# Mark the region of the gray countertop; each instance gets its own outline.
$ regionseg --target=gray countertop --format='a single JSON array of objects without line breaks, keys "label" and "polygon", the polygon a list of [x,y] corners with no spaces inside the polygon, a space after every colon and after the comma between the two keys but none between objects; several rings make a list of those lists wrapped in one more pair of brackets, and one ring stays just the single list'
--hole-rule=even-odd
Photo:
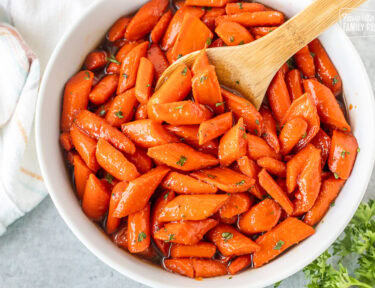
[{"label": "gray countertop", "polygon": [[[145,286],[128,279],[105,265],[83,246],[68,228],[58,213],[48,196],[42,203],[31,212],[8,228],[7,232],[0,239],[0,287],[14,288],[31,287],[125,287],[133,288]],[[366,38],[351,38],[354,44],[358,50],[365,64],[372,83],[375,83],[375,36]],[[285,281],[280,287],[299,288],[304,286],[304,278],[301,272]],[[367,195],[375,190],[375,173],[373,173]],[[366,3],[366,8],[375,10],[375,4],[373,0]],[[375,16],[375,11],[371,14]]]}]

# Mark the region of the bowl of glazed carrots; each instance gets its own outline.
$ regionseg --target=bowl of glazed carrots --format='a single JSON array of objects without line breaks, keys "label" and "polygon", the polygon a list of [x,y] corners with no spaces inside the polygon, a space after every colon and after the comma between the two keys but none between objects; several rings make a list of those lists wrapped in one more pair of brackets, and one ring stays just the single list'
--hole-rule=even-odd
[{"label": "bowl of glazed carrots", "polygon": [[[306,6],[311,1],[267,0],[256,2],[220,0],[188,0],[184,1],[150,0],[131,1],[105,0],[93,4],[63,38],[49,61],[41,86],[36,119],[36,141],[40,165],[46,185],[59,212],[74,234],[100,259],[124,275],[152,287],[263,287],[279,281],[298,271],[317,257],[339,236],[353,215],[365,192],[373,168],[375,133],[374,102],[370,83],[362,62],[350,41],[336,25],[298,52],[277,71],[259,110],[237,92],[220,84],[205,50],[212,47],[243,45],[266,36]],[[180,65],[159,89],[155,89],[156,82],[169,65],[183,56],[201,50],[192,66]]]}]

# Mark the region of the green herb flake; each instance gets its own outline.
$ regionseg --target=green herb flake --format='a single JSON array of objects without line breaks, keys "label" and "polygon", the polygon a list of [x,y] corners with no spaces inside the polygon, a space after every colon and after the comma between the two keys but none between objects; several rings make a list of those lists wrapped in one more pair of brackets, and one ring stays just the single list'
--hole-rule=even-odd
[{"label": "green herb flake", "polygon": [[280,282],[275,283],[273,287],[273,288],[277,288],[281,285],[282,281],[278,281]]},{"label": "green herb flake", "polygon": [[255,120],[256,125],[260,125],[260,123],[258,119]]},{"label": "green herb flake", "polygon": [[241,83],[239,82],[241,81],[237,80],[234,82],[238,85]]},{"label": "green herb flake", "polygon": [[170,242],[175,239],[175,235],[173,234],[169,234],[169,238],[166,240],[164,241],[166,242]]},{"label": "green herb flake", "polygon": [[217,107],[218,107],[224,104],[226,102],[218,102],[214,105]]},{"label": "green herb flake", "polygon": [[233,238],[233,234],[229,232],[223,232],[221,235],[224,241],[224,242],[228,242],[229,240]]},{"label": "green herb flake", "polygon": [[112,184],[114,177],[111,175],[107,173],[105,176],[105,180],[109,183]]},{"label": "green herb flake", "polygon": [[178,59],[182,58],[182,54],[178,54],[177,59]]},{"label": "green herb flake", "polygon": [[293,57],[292,57],[286,62],[287,64],[289,69],[292,70],[295,68],[295,65]]},{"label": "green herb flake", "polygon": [[102,108],[99,113],[100,116],[104,116],[106,114],[106,110],[103,108]]},{"label": "green herb flake", "polygon": [[117,111],[116,113],[115,111],[115,116],[119,118],[119,119],[123,119],[124,117],[123,112],[121,111]]},{"label": "green herb flake", "polygon": [[338,77],[340,76],[336,75],[332,80],[332,85],[335,86],[339,81]]},{"label": "green herb flake", "polygon": [[239,9],[243,9],[243,4],[239,2],[239,3],[236,4],[239,6]]},{"label": "green herb flake", "polygon": [[345,150],[344,149],[341,153],[341,157],[344,159],[346,154],[350,154],[351,153]]},{"label": "green herb flake", "polygon": [[167,200],[169,193],[168,191],[163,197],[165,201],[166,200]]},{"label": "green herb flake", "polygon": [[207,76],[206,75],[202,75],[200,78],[200,83],[203,83],[206,79],[207,81]]},{"label": "green herb flake", "polygon": [[210,46],[212,43],[212,38],[208,37],[210,38],[207,38],[206,43],[207,46]]},{"label": "green herb flake", "polygon": [[186,163],[187,159],[185,156],[181,155],[179,161],[176,162],[176,164],[182,167]]},{"label": "green herb flake", "polygon": [[151,85],[152,84],[147,84],[146,87],[150,87]]},{"label": "green herb flake", "polygon": [[90,80],[90,73],[87,71],[85,71],[85,75],[84,79],[86,80]]},{"label": "green herb flake", "polygon": [[343,127],[345,128],[342,128],[343,131],[347,131],[347,128]]},{"label": "green herb flake", "polygon": [[360,151],[360,148],[357,148],[357,153],[361,152]]},{"label": "green herb flake", "polygon": [[182,142],[186,141],[185,140],[185,138],[181,137],[179,140]]},{"label": "green herb flake", "polygon": [[174,110],[179,110],[183,109],[184,106],[182,105],[180,106],[178,106],[174,107]]},{"label": "green herb flake", "polygon": [[240,41],[238,45],[244,45],[246,43],[243,41],[244,40]]},{"label": "green herb flake", "polygon": [[105,59],[109,62],[111,62],[119,65],[121,64],[112,53],[110,56]]},{"label": "green herb flake", "polygon": [[122,74],[123,78],[127,79],[128,77],[129,76],[125,73]]},{"label": "green herb flake", "polygon": [[335,202],[333,201],[330,205],[330,207],[334,207],[335,206]]},{"label": "green herb flake", "polygon": [[284,241],[280,240],[279,240],[273,248],[275,250],[280,250],[285,243]]},{"label": "green herb flake", "polygon": [[229,279],[227,280],[230,280],[234,277],[231,276],[227,278]]},{"label": "green herb flake", "polygon": [[305,132],[302,136],[303,139],[307,137],[307,133]]},{"label": "green herb flake", "polygon": [[311,52],[310,51],[310,55],[314,58],[316,56],[315,53]]},{"label": "green herb flake", "polygon": [[335,171],[334,174],[335,179],[339,179],[339,176]]},{"label": "green herb flake", "polygon": [[187,72],[187,67],[186,67],[182,70],[181,74],[185,76],[186,76]]},{"label": "green herb flake", "polygon": [[138,239],[137,240],[138,242],[142,242],[143,240],[147,238],[147,237],[146,233],[142,231],[142,233],[141,231],[138,235]]},{"label": "green herb flake", "polygon": [[243,133],[242,138],[246,140],[247,138],[247,134],[245,133]]},{"label": "green herb flake", "polygon": [[243,185],[247,182],[245,180],[241,180],[241,181],[236,183],[235,185],[239,186],[242,185]]},{"label": "green herb flake", "polygon": [[215,179],[217,177],[214,175],[210,174],[206,174],[207,176],[208,177],[212,179]]},{"label": "green herb flake", "polygon": [[230,42],[233,43],[235,39],[234,36],[231,36],[229,39]]},{"label": "green herb flake", "polygon": [[254,132],[258,137],[259,133],[257,129],[254,129]]}]

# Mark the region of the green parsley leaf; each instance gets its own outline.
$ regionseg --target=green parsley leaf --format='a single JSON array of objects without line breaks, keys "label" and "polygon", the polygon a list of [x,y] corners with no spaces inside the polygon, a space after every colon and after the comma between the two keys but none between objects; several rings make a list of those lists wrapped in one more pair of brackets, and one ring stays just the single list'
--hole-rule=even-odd
[{"label": "green parsley leaf", "polygon": [[169,234],[169,238],[166,240],[164,241],[166,242],[170,242],[175,239],[175,235],[173,234]]},{"label": "green parsley leaf", "polygon": [[338,77],[340,76],[336,75],[332,80],[332,85],[334,86],[339,82]]},{"label": "green parsley leaf", "polygon": [[357,148],[357,153],[361,152],[360,151],[360,148]]},{"label": "green parsley leaf", "polygon": [[214,105],[217,107],[218,107],[224,104],[226,102],[218,102]]},{"label": "green parsley leaf", "polygon": [[295,64],[294,59],[292,56],[287,62],[288,67],[291,71],[292,70],[295,68]]},{"label": "green parsley leaf", "polygon": [[307,137],[307,133],[305,132],[302,136],[303,139]]},{"label": "green parsley leaf", "polygon": [[341,153],[341,157],[344,158],[345,158],[346,153],[347,154],[350,154],[350,152],[343,150]]},{"label": "green parsley leaf", "polygon": [[227,278],[229,279],[227,280],[230,280],[234,277],[231,276]]},{"label": "green parsley leaf", "polygon": [[280,282],[275,283],[273,287],[273,288],[277,288],[281,285],[282,281],[278,281]]},{"label": "green parsley leaf", "polygon": [[85,71],[85,75],[84,79],[86,80],[90,80],[90,73],[87,71]]},{"label": "green parsley leaf", "polygon": [[260,125],[260,123],[258,119],[255,120],[256,125]]},{"label": "green parsley leaf", "polygon": [[311,52],[310,51],[310,55],[314,58],[315,57],[315,53]]},{"label": "green parsley leaf", "polygon": [[102,108],[99,113],[100,116],[104,116],[106,114],[106,110],[103,108]]},{"label": "green parsley leaf", "polygon": [[137,241],[139,242],[142,242],[143,240],[147,238],[147,237],[146,233],[142,231],[142,233],[141,231],[138,235]]},{"label": "green parsley leaf", "polygon": [[112,53],[110,56],[105,59],[109,62],[111,62],[119,65],[121,64]]},{"label": "green parsley leaf", "polygon": [[239,2],[239,3],[236,4],[239,6],[239,9],[243,9],[243,4]]},{"label": "green parsley leaf", "polygon": [[119,118],[119,119],[123,119],[124,117],[123,112],[121,111],[117,111],[116,113],[115,111],[115,116]]},{"label": "green parsley leaf", "polygon": [[208,177],[212,179],[215,179],[217,176],[210,174],[206,174],[207,176]]},{"label": "green parsley leaf", "polygon": [[207,76],[206,75],[202,75],[200,78],[200,83],[203,83],[206,79],[207,81]]},{"label": "green parsley leaf", "polygon": [[151,85],[152,84],[147,84],[146,87],[150,87]]},{"label": "green parsley leaf", "polygon": [[275,250],[280,250],[285,243],[284,241],[280,240],[279,240],[273,248]]},{"label": "green parsley leaf", "polygon": [[240,41],[238,45],[242,45],[246,43],[242,40],[243,41]]},{"label": "green parsley leaf", "polygon": [[229,40],[232,44],[233,43],[235,39],[234,36],[231,36]]},{"label": "green parsley leaf", "polygon": [[167,200],[169,193],[168,191],[164,196],[164,198],[163,196],[164,200]]},{"label": "green parsley leaf", "polygon": [[178,165],[182,167],[186,163],[187,159],[185,156],[181,155],[179,161],[175,163]]},{"label": "green parsley leaf", "polygon": [[339,179],[339,176],[335,171],[334,175],[335,179]]},{"label": "green parsley leaf", "polygon": [[240,186],[238,185],[243,185],[247,182],[245,180],[241,180],[241,181],[236,183],[235,185]]},{"label": "green parsley leaf", "polygon": [[114,177],[108,173],[105,175],[105,177],[106,181],[111,184],[112,184]]},{"label": "green parsley leaf", "polygon": [[223,232],[221,235],[224,240],[224,242],[228,242],[229,240],[233,238],[233,234],[229,232]]},{"label": "green parsley leaf", "polygon": [[234,82],[238,85],[241,83],[239,82],[241,81],[237,80]]},{"label": "green parsley leaf", "polygon": [[242,139],[247,139],[247,134],[245,133],[243,133],[242,137],[244,138]]},{"label": "green parsley leaf", "polygon": [[208,37],[210,38],[207,38],[206,43],[207,46],[210,46],[212,43],[212,38]]},{"label": "green parsley leaf", "polygon": [[182,105],[180,106],[178,106],[174,107],[174,110],[179,110],[183,109],[184,106]]},{"label": "green parsley leaf", "polygon": [[185,76],[186,76],[187,72],[187,67],[186,67],[182,70],[181,74]]},{"label": "green parsley leaf", "polygon": [[122,75],[126,80],[128,77],[129,76],[125,73],[123,73]]},{"label": "green parsley leaf", "polygon": [[331,202],[330,207],[334,207],[335,206],[335,202],[333,202],[335,201]]}]

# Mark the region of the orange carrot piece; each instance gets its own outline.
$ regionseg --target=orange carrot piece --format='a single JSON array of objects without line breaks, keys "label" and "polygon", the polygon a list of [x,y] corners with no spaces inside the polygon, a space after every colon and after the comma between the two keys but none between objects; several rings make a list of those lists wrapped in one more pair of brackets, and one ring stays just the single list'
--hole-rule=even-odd
[{"label": "orange carrot piece", "polygon": [[125,57],[121,63],[120,74],[119,81],[117,89],[117,94],[121,94],[130,88],[134,87],[139,66],[140,60],[141,58],[146,56],[148,46],[149,42],[146,41],[140,44],[131,50]]},{"label": "orange carrot piece", "polygon": [[222,22],[216,27],[215,31],[218,36],[222,39],[227,46],[231,46],[242,45],[254,41],[254,38],[250,32],[243,26],[242,25],[235,22]]},{"label": "orange carrot piece", "polygon": [[131,18],[126,17],[122,17],[116,21],[112,26],[108,32],[107,37],[108,40],[112,42],[113,42],[122,38],[124,38],[125,31],[131,19]]},{"label": "orange carrot piece", "polygon": [[84,131],[90,136],[97,139],[102,138],[111,143],[115,147],[120,150],[126,153],[131,154],[135,153],[136,147],[122,132],[108,124],[105,120],[93,113],[87,110],[83,110],[78,114],[75,122],[78,127]]},{"label": "orange carrot piece", "polygon": [[215,27],[215,21],[216,17],[220,16],[225,15],[225,10],[224,8],[220,8],[214,7],[206,11],[203,17],[202,18],[202,22],[212,31],[214,31]]},{"label": "orange carrot piece", "polygon": [[298,243],[306,238],[310,236],[315,232],[312,227],[293,217],[289,217],[270,231],[264,234],[257,238],[256,243],[260,246],[260,250],[255,252],[253,255],[253,264],[255,268],[260,267],[267,263],[272,259],[276,257],[293,245]]},{"label": "orange carrot piece", "polygon": [[166,31],[171,20],[173,16],[173,14],[171,10],[168,10],[167,12],[163,14],[163,15],[159,20],[155,26],[152,30],[150,34],[150,38],[152,42],[157,44],[162,38]]},{"label": "orange carrot piece", "polygon": [[265,11],[265,6],[262,4],[258,3],[238,2],[236,3],[228,3],[225,8],[226,12],[227,15],[242,13],[246,12],[250,12]]},{"label": "orange carrot piece", "polygon": [[260,38],[264,36],[278,28],[277,26],[272,27],[272,26],[270,27],[252,27],[251,26],[250,31],[252,34],[253,35]]},{"label": "orange carrot piece", "polygon": [[186,0],[185,3],[185,5],[194,6],[198,6],[215,7],[223,7],[227,4],[228,0]]},{"label": "orange carrot piece", "polygon": [[260,110],[263,120],[263,131],[264,131],[261,136],[265,139],[269,146],[271,146],[276,153],[280,153],[280,145],[276,129],[276,124],[271,112],[267,107],[266,109],[263,105]]},{"label": "orange carrot piece", "polygon": [[79,199],[82,200],[87,180],[89,176],[92,172],[79,155],[74,155],[73,159],[74,171],[74,181],[76,189],[76,192]]},{"label": "orange carrot piece", "polygon": [[161,184],[163,188],[172,190],[179,194],[215,194],[218,190],[215,186],[205,183],[194,178],[188,175],[181,174],[177,172],[170,172],[164,179]]},{"label": "orange carrot piece", "polygon": [[104,51],[92,51],[94,52],[90,52],[85,59],[84,64],[84,65],[87,69],[92,71],[103,67],[107,64],[107,53]]},{"label": "orange carrot piece", "polygon": [[238,118],[242,117],[246,126],[247,130],[260,136],[263,132],[263,119],[261,115],[254,106],[251,102],[224,89],[221,89],[223,97],[229,110],[231,110]]},{"label": "orange carrot piece", "polygon": [[268,173],[264,168],[258,175],[259,181],[259,182],[262,187],[273,199],[279,203],[282,208],[286,211],[288,215],[292,215],[294,209],[293,204],[290,200],[286,194],[282,189]]},{"label": "orange carrot piece", "polygon": [[188,100],[187,101],[171,102],[173,103],[156,104],[152,105],[151,112],[152,117],[150,118],[158,122],[166,122],[173,125],[190,125],[199,124],[211,118],[212,117],[212,113],[208,108],[201,104]]},{"label": "orange carrot piece", "polygon": [[194,99],[196,103],[207,105],[217,114],[224,113],[224,108],[220,85],[215,71],[215,67],[211,65],[206,66],[203,70],[199,70],[198,63],[194,67],[194,76],[192,79],[192,87]]},{"label": "orange carrot piece", "polygon": [[302,71],[303,75],[307,78],[311,78],[315,77],[315,68],[314,59],[308,47],[309,46],[305,46],[294,55],[294,59],[298,68]]},{"label": "orange carrot piece", "polygon": [[128,227],[127,225],[123,225],[116,233],[113,234],[111,238],[114,243],[119,247],[126,250],[127,252],[128,248],[128,238],[127,231]]},{"label": "orange carrot piece", "polygon": [[158,221],[163,222],[167,222],[185,220],[203,220],[211,216],[219,210],[224,204],[228,200],[229,196],[224,194],[217,195],[217,194],[209,195],[211,194],[202,194],[200,195],[180,195],[176,197],[167,204],[162,211],[159,216]]},{"label": "orange carrot piece", "polygon": [[274,200],[270,199],[265,199],[254,206],[248,211],[240,216],[238,224],[240,231],[246,234],[255,234],[265,232],[271,230],[278,222],[280,218],[282,210],[280,206]]},{"label": "orange carrot piece", "polygon": [[105,170],[116,178],[120,180],[127,181],[132,180],[139,176],[139,173],[135,165],[128,161],[126,157],[118,150],[115,148],[104,139],[100,138],[97,145],[96,154],[96,158],[100,166]]},{"label": "orange carrot piece", "polygon": [[228,267],[228,272],[232,275],[236,274],[240,271],[251,265],[251,256],[249,255],[238,256],[235,260],[232,261]]},{"label": "orange carrot piece", "polygon": [[221,38],[217,38],[219,39],[214,40],[210,46],[208,47],[210,48],[221,47],[226,46],[224,42]]},{"label": "orange carrot piece", "polygon": [[144,120],[148,118],[147,111],[147,105],[145,104],[141,104],[137,107],[134,118],[136,120]]},{"label": "orange carrot piece", "polygon": [[125,34],[125,38],[129,40],[137,40],[141,39],[148,34],[152,30],[159,20],[168,6],[169,2],[168,0],[152,0],[142,6],[131,20],[126,29]]},{"label": "orange carrot piece", "polygon": [[245,236],[241,233],[236,230],[233,226],[225,224],[220,224],[208,232],[208,239],[214,243],[217,247],[219,249],[220,253],[226,256],[234,255],[238,256],[252,253],[259,250],[261,248],[249,238]]},{"label": "orange carrot piece", "polygon": [[156,79],[159,79],[162,74],[166,69],[169,65],[165,55],[159,47],[159,46],[153,43],[147,52],[147,59],[150,60],[153,65],[154,66]]},{"label": "orange carrot piece", "polygon": [[89,93],[90,93],[94,77],[94,74],[89,71],[85,70],[79,72],[71,78],[70,78],[65,87],[64,93],[62,114],[61,119],[61,130],[64,132],[69,132],[71,126],[76,115],[82,110],[87,109]]},{"label": "orange carrot piece", "polygon": [[169,270],[175,273],[192,278],[194,278],[194,274],[193,261],[192,259],[165,259],[164,262],[164,266]]},{"label": "orange carrot piece", "polygon": [[251,159],[256,160],[263,157],[269,157],[277,159],[281,159],[280,154],[276,153],[267,143],[265,140],[257,136],[249,134],[247,134],[248,144],[248,152]]},{"label": "orange carrot piece", "polygon": [[235,161],[243,156],[245,156],[247,151],[247,136],[243,122],[243,118],[240,118],[237,124],[224,134],[220,141],[218,153],[219,161],[222,166],[228,166]]},{"label": "orange carrot piece", "polygon": [[210,259],[200,259],[192,258],[195,275],[196,279],[205,278],[220,276],[225,275],[227,274],[227,270],[226,265],[217,261]]},{"label": "orange carrot piece", "polygon": [[314,60],[317,74],[320,79],[326,86],[330,88],[334,95],[337,96],[342,93],[342,82],[341,78],[339,74],[324,48],[318,39],[314,39],[309,45],[310,50],[314,55]]},{"label": "orange carrot piece", "polygon": [[109,74],[100,80],[98,84],[93,88],[89,95],[89,99],[92,103],[96,105],[100,105],[106,102],[113,94],[116,90],[118,84],[118,80],[119,78],[117,74]]},{"label": "orange carrot piece", "polygon": [[90,218],[94,220],[100,220],[104,215],[107,211],[110,199],[110,195],[106,188],[101,182],[94,174],[90,174],[86,184],[82,202],[82,209],[86,215]]},{"label": "orange carrot piece", "polygon": [[307,135],[301,139],[299,141],[295,147],[299,150],[306,146],[315,136],[318,132],[320,128],[320,118],[319,118],[316,106],[312,97],[310,94],[307,93],[295,100],[293,102],[288,111],[282,120],[282,124],[284,124],[295,118],[300,117],[304,119],[308,123]]},{"label": "orange carrot piece", "polygon": [[105,120],[111,125],[115,127],[120,127],[124,123],[130,121],[134,114],[134,109],[137,102],[136,98],[135,89],[130,89],[115,97],[111,103],[106,114]]},{"label": "orange carrot piece", "polygon": [[138,211],[144,208],[147,203],[157,187],[158,187],[165,175],[169,172],[169,168],[163,166],[159,166],[153,169],[137,178],[129,182],[129,184],[127,188],[122,195],[122,197],[115,210],[113,216],[118,218],[122,218]]},{"label": "orange carrot piece", "polygon": [[322,163],[321,167],[324,167],[326,163],[328,158],[331,145],[331,138],[323,131],[325,130],[320,129],[316,136],[312,139],[311,144],[312,144],[317,148],[321,150],[321,153]]},{"label": "orange carrot piece", "polygon": [[281,177],[285,177],[286,171],[286,166],[284,162],[280,161],[270,157],[262,157],[257,160],[257,164],[261,167],[267,170],[270,174],[275,175]]},{"label": "orange carrot piece", "polygon": [[174,258],[184,258],[195,257],[208,258],[212,258],[216,252],[216,247],[214,244],[207,242],[198,242],[197,244],[193,245],[188,245],[174,244],[171,248],[170,255]]},{"label": "orange carrot piece", "polygon": [[267,98],[271,109],[276,120],[280,122],[286,114],[291,104],[290,96],[288,91],[283,73],[279,70],[276,74],[271,83],[267,91]]},{"label": "orange carrot piece", "polygon": [[217,165],[219,162],[216,158],[211,155],[199,152],[187,145],[182,143],[171,143],[153,147],[148,149],[148,156],[169,166],[183,171],[189,171],[201,169],[203,168]]},{"label": "orange carrot piece", "polygon": [[286,76],[285,80],[288,88],[289,94],[291,96],[291,100],[293,101],[303,95],[302,85],[302,81],[301,72],[297,69],[293,69],[286,74]]},{"label": "orange carrot piece", "polygon": [[215,167],[217,168],[201,170],[193,173],[190,175],[196,178],[209,184],[214,185],[221,190],[230,193],[235,193],[248,191],[253,184],[254,186],[255,180],[240,173],[234,171],[228,168]]},{"label": "orange carrot piece", "polygon": [[61,133],[59,138],[61,146],[62,146],[65,151],[69,151],[73,149],[73,146],[72,141],[70,135],[70,133],[66,132],[62,132],[64,133]]},{"label": "orange carrot piece", "polygon": [[330,89],[315,79],[310,79],[306,80],[303,80],[303,85],[306,93],[310,93],[314,100],[317,106],[317,110],[320,117],[321,122],[329,125],[341,130],[346,131],[351,131],[351,127],[347,122],[345,118],[344,114],[339,105],[335,97]]},{"label": "orange carrot piece", "polygon": [[190,245],[194,245],[201,241],[204,235],[210,230],[218,224],[218,220],[210,219],[211,218],[203,220],[197,221],[191,221],[173,222],[165,224],[164,228],[161,229],[155,233],[154,238],[157,239],[179,244]]},{"label": "orange carrot piece", "polygon": [[260,186],[257,179],[257,176],[260,170],[260,168],[256,163],[254,160],[250,159],[246,156],[244,156],[237,160],[237,162],[238,168],[241,173],[251,178],[252,178],[256,179],[254,185],[250,187],[249,193],[250,193],[259,199],[263,199],[267,195],[264,191]]},{"label": "orange carrot piece", "polygon": [[119,74],[120,72],[120,64],[119,64],[112,62],[106,67],[105,72],[109,74]]},{"label": "orange carrot piece", "polygon": [[205,121],[200,124],[198,132],[199,138],[199,145],[203,145],[209,141],[214,139],[222,135],[226,132],[232,127],[233,123],[233,119],[231,111],[223,114],[219,115],[214,118]]},{"label": "orange carrot piece", "polygon": [[148,58],[142,57],[140,60],[139,69],[138,69],[136,82],[135,89],[135,94],[138,101],[142,104],[147,104],[149,98],[150,98],[152,90],[152,86],[154,77],[154,68],[152,62],[147,59]]},{"label": "orange carrot piece", "polygon": [[139,253],[145,251],[149,247],[151,242],[150,223],[150,204],[147,204],[143,209],[137,212],[133,213],[128,216],[128,248],[129,252],[134,253]]},{"label": "orange carrot piece", "polygon": [[255,12],[246,12],[228,15],[220,16],[216,18],[216,26],[223,22],[227,22],[228,21],[232,22],[236,22],[246,27],[269,26],[276,26],[280,25],[284,22],[285,18],[281,12],[275,11],[257,11]]},{"label": "orange carrot piece", "polygon": [[328,160],[328,164],[330,171],[334,174],[336,178],[344,179],[348,179],[350,175],[355,162],[356,157],[358,152],[358,144],[356,139],[353,135],[335,130],[333,132],[331,146]]},{"label": "orange carrot piece", "polygon": [[145,41],[142,40],[138,41],[131,41],[126,43],[120,48],[116,54],[116,58],[117,62],[120,62],[119,64],[113,62],[109,65],[114,64],[118,65],[118,74],[120,70],[120,68],[121,62],[122,62],[128,54],[131,51],[140,44],[144,42]]},{"label": "orange carrot piece", "polygon": [[203,50],[200,51],[193,63],[193,64],[191,68],[192,74],[195,75],[201,71],[202,71],[209,67],[210,65],[210,63],[206,52],[204,48]]},{"label": "orange carrot piece", "polygon": [[147,152],[139,148],[137,148],[135,153],[131,155],[128,154],[127,157],[129,161],[135,165],[138,171],[142,174],[146,173],[151,170],[153,166],[153,162],[151,158],[147,156]]},{"label": "orange carrot piece", "polygon": [[84,133],[74,124],[73,125],[71,129],[70,134],[72,141],[72,143],[78,153],[86,164],[93,172],[97,172],[100,168],[95,156],[96,150],[96,146],[97,142],[93,139],[88,136]]},{"label": "orange carrot piece", "polygon": [[308,126],[307,122],[303,119],[299,117],[298,117],[291,120],[285,124],[281,131],[279,136],[281,147],[281,154],[286,155],[290,153],[294,147],[299,141],[299,140],[307,136],[307,130]]},{"label": "orange carrot piece", "polygon": [[121,219],[113,216],[113,213],[119,202],[121,198],[122,194],[126,189],[128,185],[128,181],[121,181],[116,184],[112,190],[111,196],[110,198],[108,214],[106,224],[106,230],[107,234],[111,234],[115,232],[119,226]]},{"label": "orange carrot piece", "polygon": [[251,206],[253,202],[253,198],[247,193],[234,193],[229,196],[229,198],[225,204],[220,208],[219,213],[220,217],[223,218],[231,218],[238,215],[248,211]]}]

